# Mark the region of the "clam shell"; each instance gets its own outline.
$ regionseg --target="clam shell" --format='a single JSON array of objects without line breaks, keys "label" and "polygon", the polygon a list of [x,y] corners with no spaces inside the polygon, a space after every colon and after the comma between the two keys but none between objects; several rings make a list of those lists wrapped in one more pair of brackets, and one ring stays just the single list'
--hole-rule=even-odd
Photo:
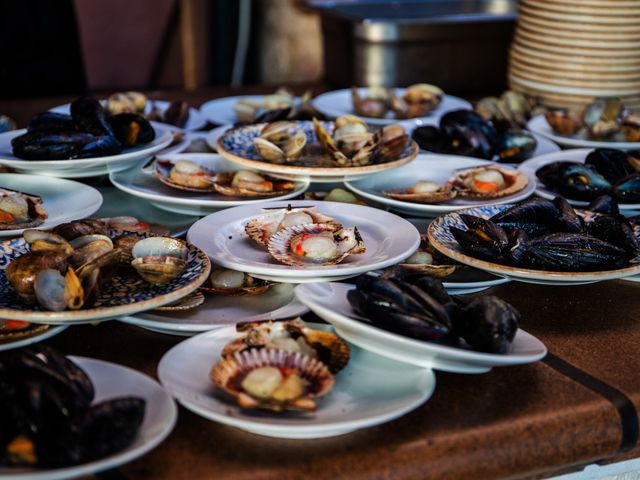
[{"label": "clam shell", "polygon": [[[272,257],[282,263],[294,266],[315,265],[333,265],[339,263],[351,254],[363,253],[365,250],[364,244],[356,228],[336,230],[329,225],[323,224],[305,224],[286,228],[279,231],[272,235],[268,243],[268,250]],[[295,255],[292,251],[292,242],[301,235],[314,235],[328,234],[332,235],[337,249],[335,255],[323,260],[315,260]],[[356,242],[353,246],[349,247],[348,244],[341,240],[344,234],[353,236]]]},{"label": "clam shell", "polygon": [[136,259],[140,257],[174,257],[185,260],[188,254],[188,249],[185,242],[171,237],[159,237],[150,237],[142,239],[133,245],[131,252],[133,258]]},{"label": "clam shell", "polygon": [[136,258],[130,263],[133,267],[144,280],[153,284],[162,284],[167,283],[176,278],[180,275],[186,266],[187,262],[181,258],[170,256],[146,256]]},{"label": "clam shell", "polygon": [[51,251],[62,252],[68,254],[72,252],[73,248],[66,239],[59,235],[47,231],[39,230],[26,230],[22,233],[24,238],[29,244],[31,251]]},{"label": "clam shell", "polygon": [[270,237],[276,232],[279,225],[283,220],[288,212],[304,212],[310,215],[314,223],[325,224],[330,226],[335,230],[342,228],[342,225],[334,219],[319,212],[315,206],[309,207],[286,208],[268,209],[263,209],[260,215],[250,220],[245,226],[245,232],[251,239],[264,246],[267,246]]},{"label": "clam shell", "polygon": [[[491,199],[498,198],[514,194],[524,189],[529,183],[528,177],[520,172],[506,170],[499,167],[488,166],[470,169],[460,172],[451,180],[447,184],[457,190],[459,196],[464,198],[479,199]],[[476,192],[467,187],[466,182],[475,175],[483,171],[494,170],[500,172],[505,181],[505,187],[499,190],[491,192]]]},{"label": "clam shell", "polygon": [[[222,359],[214,365],[210,373],[211,380],[221,389],[236,398],[240,406],[244,408],[260,408],[279,412],[285,410],[313,410],[317,407],[314,399],[329,393],[334,383],[334,378],[327,367],[321,362],[308,356],[274,349],[252,349],[243,351]],[[295,369],[299,376],[309,383],[303,395],[289,402],[280,402],[269,399],[260,399],[251,396],[244,391],[241,385],[242,381],[253,369],[270,366],[281,369]]]}]

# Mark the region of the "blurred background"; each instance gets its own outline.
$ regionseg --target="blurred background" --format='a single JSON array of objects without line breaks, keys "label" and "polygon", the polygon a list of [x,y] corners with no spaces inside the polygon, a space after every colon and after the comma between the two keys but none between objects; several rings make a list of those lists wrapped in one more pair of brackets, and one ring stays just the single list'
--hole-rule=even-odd
[{"label": "blurred background", "polygon": [[0,0],[0,86],[0,98],[67,95],[90,91],[181,89],[191,90],[205,86],[321,84],[330,87],[379,85],[398,86],[419,82],[433,83],[452,93],[470,95],[501,91],[506,87],[508,46],[512,38],[516,15],[517,0],[332,0],[20,0]]}]

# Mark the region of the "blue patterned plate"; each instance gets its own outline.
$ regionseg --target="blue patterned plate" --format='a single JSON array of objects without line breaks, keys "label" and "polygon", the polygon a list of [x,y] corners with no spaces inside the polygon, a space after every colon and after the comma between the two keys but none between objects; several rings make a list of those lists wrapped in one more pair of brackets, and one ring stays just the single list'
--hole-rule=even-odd
[{"label": "blue patterned plate", "polygon": [[[494,205],[473,208],[440,216],[431,223],[428,230],[428,237],[431,245],[443,254],[461,263],[468,265],[493,273],[509,277],[523,282],[559,285],[581,284],[622,278],[640,274],[640,265],[634,265],[622,269],[591,272],[561,272],[529,269],[504,265],[477,259],[466,254],[450,232],[450,227],[456,227],[466,230],[467,228],[460,218],[460,213],[489,218],[499,212],[513,205]],[[581,215],[585,217],[591,213],[575,210]],[[636,234],[640,241],[640,233],[636,229]]]},{"label": "blue patterned plate", "polygon": [[[317,140],[312,121],[299,121],[295,122],[304,130],[307,137],[307,144],[301,158],[292,164],[284,165],[276,164],[265,161],[260,157],[252,142],[254,138],[257,138],[266,124],[257,124],[244,126],[228,130],[217,139],[216,148],[219,153],[233,162],[261,171],[288,176],[308,176],[316,178],[322,178],[341,179],[345,178],[352,179],[360,178],[366,175],[398,167],[409,162],[415,158],[419,150],[418,146],[413,140],[409,143],[401,155],[391,161],[359,167],[335,167],[332,160],[322,150]],[[333,122],[321,122],[330,135],[333,133],[334,126]]]},{"label": "blue patterned plate", "polygon": [[196,290],[208,278],[210,271],[210,262],[206,254],[193,245],[189,245],[187,266],[180,277],[164,285],[153,286],[144,281],[134,272],[114,276],[111,281],[106,283],[96,303],[92,308],[58,312],[41,310],[37,305],[27,305],[20,300],[6,277],[6,269],[10,262],[28,251],[28,246],[23,238],[0,242],[0,318],[24,320],[36,323],[58,324],[83,323],[125,315],[129,315],[148,310],[174,302]]}]

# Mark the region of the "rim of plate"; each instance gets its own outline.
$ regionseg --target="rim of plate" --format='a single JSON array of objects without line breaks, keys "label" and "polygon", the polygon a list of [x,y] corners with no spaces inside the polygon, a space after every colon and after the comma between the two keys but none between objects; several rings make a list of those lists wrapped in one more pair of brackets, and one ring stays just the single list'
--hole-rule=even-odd
[{"label": "rim of plate", "polygon": [[[150,155],[168,146],[174,138],[170,129],[164,126],[152,125],[156,133],[156,138],[149,144],[124,151],[117,155],[77,159],[49,160],[29,160],[17,158],[11,159],[0,157],[0,163],[18,168],[25,165],[33,166],[33,168],[40,167],[46,168],[59,167],[58,169],[80,167],[97,163],[116,163],[120,161],[126,161],[136,157],[142,158]],[[4,137],[12,139],[19,135],[26,133],[26,129],[20,129],[0,134],[0,138]]]},{"label": "rim of plate", "polygon": [[[620,269],[590,272],[568,272],[539,270],[503,265],[478,259],[452,249],[439,241],[436,237],[435,229],[440,229],[445,218],[462,213],[477,214],[478,206],[466,210],[454,212],[439,216],[428,226],[427,235],[431,245],[441,253],[461,263],[494,273],[508,276],[515,279],[524,280],[529,279],[547,281],[552,280],[564,283],[587,282],[592,282],[623,278],[629,276],[640,274],[640,264]],[[503,210],[512,205],[498,205],[493,207]]]},{"label": "rim of plate", "polygon": [[115,307],[93,307],[88,309],[72,310],[67,310],[59,312],[49,311],[24,311],[0,308],[0,318],[23,320],[33,323],[48,323],[52,324],[90,322],[96,320],[112,319],[118,316],[132,315],[143,311],[148,310],[174,302],[196,290],[208,279],[211,268],[211,262],[207,255],[199,248],[194,245],[199,259],[205,266],[204,270],[191,282],[169,293],[145,300],[129,304],[120,305]]},{"label": "rim of plate", "polygon": [[[482,205],[496,205],[515,202],[523,200],[530,196],[535,192],[537,183],[535,177],[529,172],[520,172],[527,176],[529,183],[524,189],[511,195],[489,201],[485,200],[477,200],[477,205],[452,205],[446,202],[430,204],[423,204],[399,200],[384,196],[381,191],[379,195],[362,189],[355,185],[360,181],[367,181],[367,179],[344,182],[345,186],[354,193],[371,200],[394,207],[398,207],[404,210],[411,211],[418,211],[428,213],[438,213],[461,210]],[[448,155],[428,154],[434,156],[441,156],[443,161],[449,159],[476,160],[480,163],[474,166],[459,169],[473,168],[492,165],[500,167],[500,165],[493,162],[477,159],[470,157],[454,155]],[[435,162],[424,158],[416,158],[414,162]],[[516,168],[508,166],[503,166],[507,170],[517,170]],[[453,175],[456,169],[453,169],[451,173]]]},{"label": "rim of plate", "polygon": [[[60,219],[52,219],[49,217],[41,224],[33,228],[42,228],[42,225],[52,224],[43,228],[50,228],[58,224],[70,221],[74,219],[79,219],[87,217],[98,211],[102,205],[103,201],[103,197],[100,191],[96,188],[74,180],[64,178],[41,175],[21,173],[0,173],[0,183],[4,187],[3,179],[13,180],[19,182],[31,182],[35,180],[41,182],[45,182],[49,184],[54,183],[60,184],[60,188],[67,190],[72,188],[78,191],[82,191],[95,197],[94,204],[82,207],[77,209],[77,213],[71,214],[59,215]],[[20,236],[25,229],[14,229],[10,230],[0,230],[0,237],[13,236]],[[28,194],[38,195],[42,197],[39,193],[32,191]],[[45,199],[43,198],[43,207],[46,211]],[[21,188],[20,192],[26,193]]]},{"label": "rim of plate", "polygon": [[[538,156],[521,163],[518,167],[519,170],[532,174],[536,183],[536,194],[543,198],[551,200],[557,196],[561,196],[561,194],[550,190],[535,176],[535,172],[542,167],[551,163],[558,161],[565,161],[583,164],[588,154],[594,150],[593,148],[581,148],[579,149],[571,149]],[[636,210],[640,209],[640,203],[618,203],[620,210]],[[568,202],[573,206],[584,207],[588,206],[590,202],[586,201],[572,199],[565,197]]]},{"label": "rim of plate", "polygon": [[[137,197],[152,201],[166,203],[170,205],[180,205],[193,207],[224,208],[264,203],[269,201],[286,200],[304,194],[310,186],[310,179],[299,177],[291,181],[301,184],[301,188],[277,197],[269,197],[257,199],[237,200],[211,200],[184,198],[157,193],[147,193],[122,182],[115,177],[133,173],[134,169],[136,174],[148,175],[152,177],[151,173],[147,174],[144,170],[144,165],[136,165],[132,168],[117,172],[111,172],[109,176],[110,181],[115,187],[124,192]],[[175,153],[171,154],[163,155],[159,159],[166,159],[173,160],[174,158],[189,159],[207,157],[217,157],[225,159],[222,155],[215,153]],[[158,185],[163,185],[159,180]],[[181,191],[176,189],[176,194]]]},{"label": "rim of plate", "polygon": [[[432,396],[436,386],[436,377],[431,369],[421,369],[421,379],[428,384],[426,389],[422,391],[418,399],[392,414],[386,413],[378,414],[355,420],[327,422],[320,425],[300,425],[265,423],[260,422],[260,416],[253,419],[244,419],[218,413],[194,404],[187,399],[183,399],[183,395],[176,391],[174,386],[167,383],[160,371],[166,369],[172,352],[175,356],[175,350],[180,348],[180,344],[188,342],[197,342],[210,335],[221,335],[224,331],[236,327],[232,326],[201,333],[180,342],[165,353],[158,364],[157,374],[161,384],[169,394],[184,406],[201,416],[220,423],[232,426],[248,431],[247,426],[254,426],[253,433],[264,432],[276,433],[284,429],[290,430],[300,434],[304,432],[310,433],[335,430],[339,432],[346,433],[358,429],[376,425],[382,422],[391,421],[413,410],[423,404]],[[313,328],[322,324],[310,323]],[[333,326],[329,326],[331,330],[335,330]],[[363,350],[360,346],[354,346]]]},{"label": "rim of plate", "polygon": [[244,157],[237,156],[232,152],[225,149],[222,145],[222,139],[229,136],[232,131],[257,128],[264,124],[254,124],[225,131],[216,141],[216,149],[220,155],[235,163],[253,168],[259,171],[288,175],[298,175],[322,177],[328,176],[333,177],[368,174],[379,172],[395,168],[410,162],[417,156],[420,150],[416,142],[411,139],[410,142],[411,150],[407,156],[389,162],[357,167],[310,167],[290,165],[281,165],[258,160],[249,159]]},{"label": "rim of plate", "polygon": [[600,141],[590,140],[573,137],[560,136],[554,133],[546,121],[543,115],[539,114],[532,118],[527,125],[528,129],[548,138],[553,141],[561,145],[582,148],[610,148],[627,149],[640,148],[640,142],[627,142],[605,141]]},{"label": "rim of plate", "polygon": [[[97,359],[89,357],[70,355],[66,356],[83,369],[91,368],[90,364],[123,371],[129,376],[136,376],[140,382],[146,382],[150,390],[152,386],[156,395],[160,395],[167,403],[169,411],[169,415],[163,418],[165,427],[146,442],[136,447],[122,450],[104,458],[77,465],[52,469],[38,469],[12,473],[2,472],[2,478],[8,480],[61,480],[94,474],[126,464],[144,455],[154,449],[167,438],[176,425],[178,414],[178,409],[172,397],[163,389],[162,385],[148,375],[134,369],[112,362]],[[96,381],[89,375],[92,381]]]},{"label": "rim of plate", "polygon": [[205,140],[208,146],[213,150],[217,151],[217,140],[227,131],[234,128],[233,124],[224,124],[210,130],[206,135]]},{"label": "rim of plate", "polygon": [[[261,205],[249,205],[230,208],[210,214],[193,224],[187,234],[187,242],[197,246],[193,241],[194,232],[201,228],[206,229],[212,217],[231,215],[231,219],[226,220],[225,224],[245,221],[252,217],[260,214],[261,208],[285,208],[290,204],[293,208],[304,206],[318,206],[321,211],[323,206],[339,210],[347,208],[362,212],[359,217],[366,218],[368,210],[375,210],[377,215],[385,216],[394,223],[404,224],[414,234],[414,240],[408,250],[383,260],[364,265],[350,266],[346,264],[342,264],[327,266],[317,266],[309,268],[298,268],[283,264],[251,263],[238,263],[234,260],[229,260],[218,255],[219,251],[215,248],[209,252],[199,246],[198,248],[215,259],[216,265],[245,272],[274,277],[283,277],[289,279],[317,277],[353,276],[373,270],[382,269],[395,264],[406,258],[416,251],[420,244],[420,234],[416,227],[407,220],[397,215],[373,207],[333,202],[297,200],[299,201],[282,201]],[[233,259],[242,259],[233,253]]]},{"label": "rim of plate", "polygon": [[[355,115],[352,105],[350,93],[351,88],[345,88],[322,93],[312,99],[313,106],[319,111],[330,117],[335,118],[346,114]],[[444,113],[438,106],[427,115],[410,119],[385,118],[369,117],[357,115],[367,123],[373,125],[385,125],[403,122],[414,123],[437,117]],[[460,104],[456,109],[471,108],[471,103],[462,98],[444,93],[443,97]],[[348,104],[345,109],[337,108],[323,103],[336,101],[335,96],[340,101],[342,96],[348,96]],[[405,92],[406,88],[402,87],[395,87],[393,91],[399,96]],[[369,87],[358,87],[358,91],[362,94]]]},{"label": "rim of plate", "polygon": [[[455,360],[452,355],[450,360],[463,361],[470,363],[477,363],[480,355],[485,361],[481,364],[493,363],[495,366],[515,364],[517,362],[528,362],[536,361],[544,357],[547,352],[546,346],[539,339],[520,328],[516,330],[522,335],[533,339],[542,346],[545,352],[535,356],[518,354],[511,355],[488,353],[442,345],[432,342],[414,339],[381,329],[345,315],[317,302],[312,293],[306,293],[310,287],[306,285],[300,285],[295,288],[296,297],[314,312],[319,311],[324,315],[317,314],[323,319],[337,328],[332,322],[333,317],[339,317],[341,322],[347,324],[350,329],[357,330],[362,334],[374,337],[380,341],[392,341],[396,343],[398,348],[409,347],[413,349],[418,348],[434,352],[446,354],[455,354]],[[333,292],[346,294],[347,288],[354,289],[355,285],[339,284],[332,282],[328,282]],[[338,290],[333,289],[337,284]]]}]

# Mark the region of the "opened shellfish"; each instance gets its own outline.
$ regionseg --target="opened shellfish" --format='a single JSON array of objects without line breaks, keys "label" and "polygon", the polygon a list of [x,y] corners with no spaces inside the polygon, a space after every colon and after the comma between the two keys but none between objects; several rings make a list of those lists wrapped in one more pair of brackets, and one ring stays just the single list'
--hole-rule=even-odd
[{"label": "opened shellfish", "polygon": [[426,115],[440,104],[444,93],[438,86],[422,83],[412,85],[408,87],[400,98],[395,95],[392,89],[389,90],[390,106],[397,118],[403,119],[421,117]]},{"label": "opened shellfish", "polygon": [[261,157],[265,160],[276,164],[290,163],[299,158],[306,144],[307,140],[306,133],[293,122],[285,121],[277,121],[263,126],[259,137],[253,139],[253,144]]},{"label": "opened shellfish", "polygon": [[132,247],[132,254],[133,260],[131,264],[143,279],[152,284],[161,284],[166,283],[178,277],[182,272],[186,266],[187,262],[188,249],[186,245],[183,241],[168,237],[150,237],[139,241]]},{"label": "opened shellfish", "polygon": [[397,200],[415,203],[434,204],[448,201],[456,197],[457,192],[451,188],[451,185],[440,185],[434,182],[428,181],[418,181],[415,185],[406,189],[402,189],[383,191],[383,195]]},{"label": "opened shellfish", "polygon": [[30,228],[35,227],[43,223],[48,216],[42,205],[42,198],[37,195],[29,194],[3,188],[0,188],[0,230],[8,230]]},{"label": "opened shellfish", "polygon": [[489,166],[485,166],[462,171],[449,181],[450,186],[457,190],[460,197],[481,199],[496,198],[502,197],[514,194],[524,189],[528,184],[528,178],[522,173],[515,171],[506,170],[499,167]]},{"label": "opened shellfish", "polygon": [[226,295],[241,296],[250,296],[259,295],[267,291],[274,283],[267,281],[255,278],[248,274],[239,271],[219,268],[212,271],[210,277],[210,282],[206,286],[200,287],[202,291]]}]

